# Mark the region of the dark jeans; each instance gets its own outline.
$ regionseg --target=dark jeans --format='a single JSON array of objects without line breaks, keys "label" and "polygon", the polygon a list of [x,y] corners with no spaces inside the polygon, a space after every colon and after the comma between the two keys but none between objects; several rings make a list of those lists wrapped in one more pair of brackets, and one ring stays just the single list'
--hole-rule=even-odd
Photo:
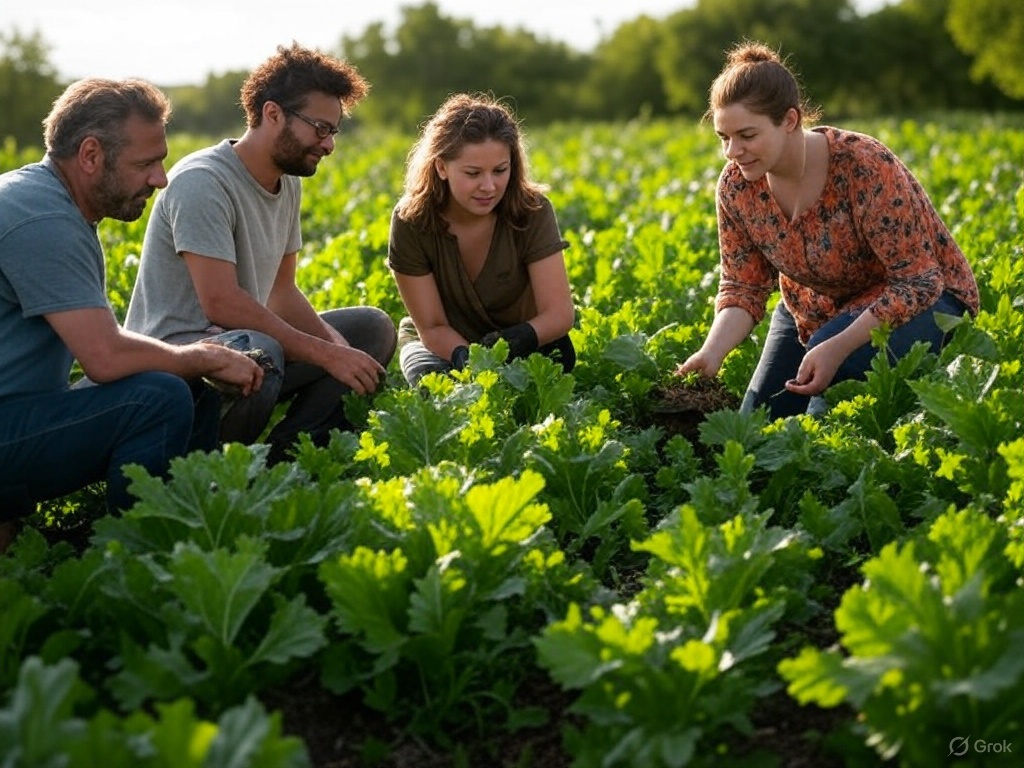
[{"label": "dark jeans", "polygon": [[[445,373],[453,369],[451,362],[433,353],[420,341],[414,340],[404,344],[400,351],[400,367],[405,378],[411,386],[417,386],[422,377],[431,372],[440,372]],[[537,352],[561,363],[566,374],[574,368],[576,360],[575,349],[568,334],[538,348]]]},{"label": "dark jeans", "polygon": [[[827,322],[811,336],[806,347],[799,340],[794,319],[780,299],[775,308],[760,359],[746,391],[740,410],[749,412],[767,403],[771,419],[822,410],[824,404],[820,397],[808,397],[785,390],[785,382],[794,378],[806,352],[826,340],[838,335],[855,321],[860,312],[844,313]],[[891,363],[903,357],[917,340],[928,343],[933,353],[938,353],[948,340],[934,320],[935,312],[961,316],[967,308],[949,292],[944,292],[933,306],[893,330],[888,339],[888,353]],[[877,352],[869,342],[852,352],[839,367],[832,383],[853,379],[864,379]]]},{"label": "dark jeans", "polygon": [[171,459],[186,452],[193,421],[193,403],[187,383],[168,373],[145,372],[106,384],[79,387],[55,392],[14,397],[0,401],[0,521],[35,512],[36,502],[66,495],[95,482],[106,481],[107,504],[111,512],[124,510],[134,503],[121,468],[128,464],[139,464],[154,476],[164,475]]},{"label": "dark jeans", "polygon": [[[251,330],[233,330],[206,337],[240,350],[261,348],[272,357],[276,371],[266,373],[260,390],[249,397],[230,399],[205,386],[196,393],[196,414],[220,410],[219,430],[209,430],[196,441],[196,447],[211,449],[219,443],[238,442],[249,445],[257,441],[269,423],[278,403],[289,401],[286,412],[266,438],[272,449],[272,457],[279,460],[302,432],[309,433],[319,445],[325,443],[331,429],[347,427],[341,399],[351,389],[316,366],[301,362],[285,362],[282,346],[270,336]],[[374,307],[354,307],[331,310],[321,314],[322,318],[344,336],[350,345],[365,352],[387,367],[395,351],[396,335],[394,323],[386,313]]]}]

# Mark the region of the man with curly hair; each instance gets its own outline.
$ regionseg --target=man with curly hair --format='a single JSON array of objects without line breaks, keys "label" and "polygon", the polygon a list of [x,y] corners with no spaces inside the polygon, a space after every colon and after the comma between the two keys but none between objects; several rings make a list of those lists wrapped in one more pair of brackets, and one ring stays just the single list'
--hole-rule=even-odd
[{"label": "man with curly hair", "polygon": [[296,284],[297,254],[300,248],[300,177],[312,176],[323,158],[332,153],[341,121],[349,109],[368,94],[369,85],[351,64],[295,44],[278,47],[277,52],[251,72],[240,90],[248,127],[240,139],[228,139],[183,158],[169,171],[167,189],[158,196],[146,230],[139,272],[126,319],[126,327],[179,345],[211,339],[242,350],[262,349],[271,362],[260,391],[243,397],[209,388],[202,395],[196,409],[221,408],[219,435],[210,435],[208,441],[256,443],[268,425],[278,402],[290,401],[286,413],[267,435],[271,462],[283,459],[300,433],[308,433],[316,444],[325,444],[332,429],[347,427],[341,399],[346,392],[374,393],[396,348],[394,321],[380,309],[362,306],[317,312]]}]

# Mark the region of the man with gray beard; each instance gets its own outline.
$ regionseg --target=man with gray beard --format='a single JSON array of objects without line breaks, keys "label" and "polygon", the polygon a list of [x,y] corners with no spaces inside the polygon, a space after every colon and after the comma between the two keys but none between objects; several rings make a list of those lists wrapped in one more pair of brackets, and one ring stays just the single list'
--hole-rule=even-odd
[{"label": "man with gray beard", "polygon": [[[194,427],[192,396],[185,379],[204,376],[251,394],[259,389],[264,372],[249,357],[217,345],[175,346],[120,328],[106,294],[105,260],[96,229],[103,217],[132,222],[140,217],[151,194],[168,182],[162,165],[167,154],[165,127],[171,109],[164,94],[144,80],[119,81],[95,78],[73,82],[55,102],[44,122],[46,154],[42,161],[0,175],[0,391],[0,551],[13,536],[15,519],[34,512],[38,501],[62,496],[96,482],[105,481],[108,509],[119,512],[132,504],[122,466],[137,463],[157,477],[166,471],[171,459],[188,450]],[[75,360],[87,376],[75,387],[70,380]]]}]

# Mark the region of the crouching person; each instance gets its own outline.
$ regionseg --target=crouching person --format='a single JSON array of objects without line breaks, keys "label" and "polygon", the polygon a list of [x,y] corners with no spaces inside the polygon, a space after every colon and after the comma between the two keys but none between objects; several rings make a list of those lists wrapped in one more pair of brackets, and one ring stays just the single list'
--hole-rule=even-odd
[{"label": "crouching person", "polygon": [[[142,80],[85,79],[68,86],[44,121],[46,154],[41,161],[0,175],[0,378],[0,549],[10,537],[14,519],[33,512],[38,501],[62,496],[98,481],[106,481],[107,506],[115,513],[132,504],[122,467],[137,463],[156,477],[166,472],[171,459],[187,451],[194,427],[193,400],[186,378],[207,376],[251,392],[259,389],[264,374],[256,363],[239,352],[216,345],[174,346],[120,328],[107,298],[104,254],[96,230],[101,219],[138,220],[152,192],[166,184],[163,162],[167,154],[165,127],[171,109],[164,93]],[[88,386],[70,386],[71,368],[76,359],[88,378]]]}]

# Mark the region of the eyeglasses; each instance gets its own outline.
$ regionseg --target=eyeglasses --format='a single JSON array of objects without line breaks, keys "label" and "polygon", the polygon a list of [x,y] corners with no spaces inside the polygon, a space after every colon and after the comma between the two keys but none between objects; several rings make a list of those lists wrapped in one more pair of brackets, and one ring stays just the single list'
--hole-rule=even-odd
[{"label": "eyeglasses", "polygon": [[314,129],[318,138],[322,140],[334,135],[338,134],[340,129],[338,127],[326,122],[315,120],[293,109],[286,107],[281,107],[287,112],[304,121]]}]

